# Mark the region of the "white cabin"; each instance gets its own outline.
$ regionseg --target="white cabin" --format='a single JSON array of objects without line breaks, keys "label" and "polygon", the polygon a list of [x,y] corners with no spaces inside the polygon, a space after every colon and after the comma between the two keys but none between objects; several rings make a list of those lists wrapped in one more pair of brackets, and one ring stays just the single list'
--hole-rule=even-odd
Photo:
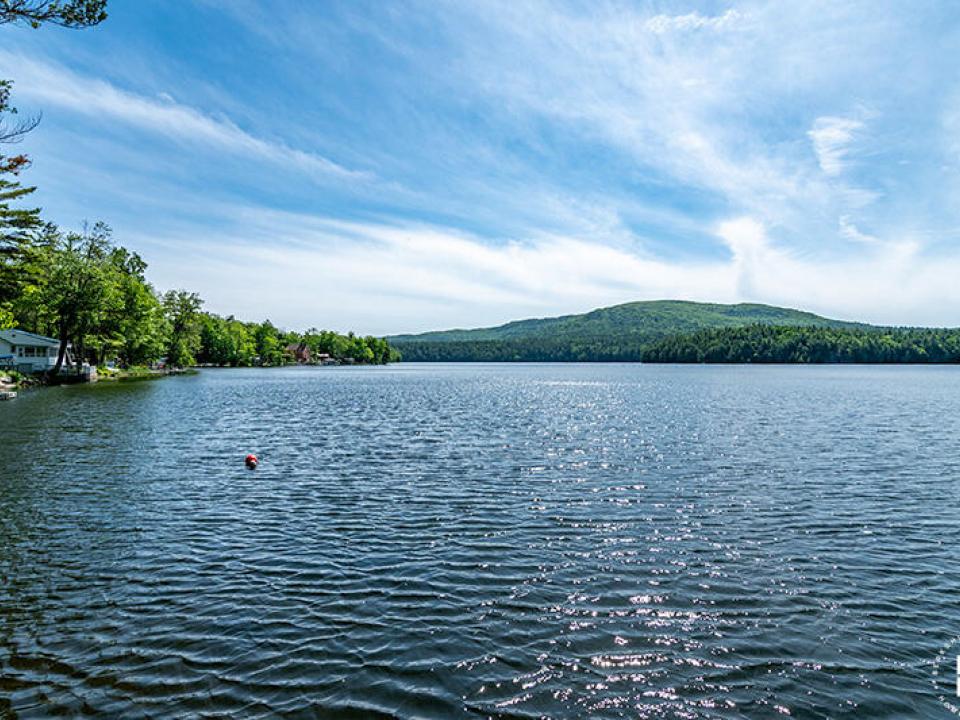
[{"label": "white cabin", "polygon": [[0,366],[10,367],[21,372],[30,373],[43,372],[55,367],[59,345],[59,340],[16,329],[0,330]]}]

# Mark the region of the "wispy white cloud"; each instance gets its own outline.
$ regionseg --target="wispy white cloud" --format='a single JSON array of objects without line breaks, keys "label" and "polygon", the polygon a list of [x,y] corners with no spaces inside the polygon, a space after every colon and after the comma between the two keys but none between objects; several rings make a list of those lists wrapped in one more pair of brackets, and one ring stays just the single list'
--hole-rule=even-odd
[{"label": "wispy white cloud", "polygon": [[943,255],[925,254],[920,243],[908,238],[893,242],[871,243],[871,247],[856,255],[810,256],[771,243],[763,226],[750,218],[740,218],[720,225],[718,232],[731,250],[733,257],[726,269],[734,274],[738,299],[804,308],[835,317],[867,321],[887,325],[906,324],[957,325],[958,318],[949,306],[960,300],[960,289],[952,279],[960,270],[960,252]]},{"label": "wispy white cloud", "polygon": [[850,152],[850,147],[856,137],[857,132],[864,127],[864,123],[856,119],[841,117],[824,116],[817,118],[808,134],[811,140],[820,167],[824,173],[830,176],[836,176],[842,173],[847,167],[847,158]]},{"label": "wispy white cloud", "polygon": [[869,244],[880,242],[878,237],[862,232],[847,214],[839,218],[839,229],[841,236],[854,242]]},{"label": "wispy white cloud", "polygon": [[[16,78],[26,105],[66,109],[34,137],[56,149],[32,169],[54,219],[69,195],[71,215],[89,199],[150,262],[158,285],[198,288],[215,309],[297,325],[324,324],[381,332],[493,323],[530,315],[553,315],[626,300],[660,297],[774,302],[879,322],[957,324],[949,309],[960,303],[950,275],[960,271],[956,242],[960,107],[947,58],[957,39],[941,32],[946,9],[877,10],[868,1],[795,3],[741,0],[693,12],[663,12],[657,3],[557,3],[544,0],[510,0],[497,4],[419,2],[415,12],[370,13],[368,6],[286,7],[264,31],[258,7],[210,0],[236,19],[211,30],[211,37],[233,48],[238,34],[257,52],[257,72],[247,73],[262,102],[253,107],[208,54],[180,59],[209,89],[139,73],[109,83],[42,59],[42,44],[37,55],[0,50],[0,70]],[[193,165],[172,179],[167,143],[146,143],[145,132],[191,144]],[[282,176],[289,167],[331,181],[323,194]],[[232,163],[209,167],[228,156],[253,158],[264,172],[256,184]],[[86,165],[96,193],[56,179]],[[358,177],[350,165],[377,167],[378,183],[336,182]],[[68,148],[81,132],[105,157]],[[142,63],[163,63],[162,43],[149,44]],[[272,202],[302,214],[288,214],[248,206]],[[298,108],[273,125],[271,107]],[[220,212],[217,201],[246,206]],[[83,50],[58,55],[88,59]],[[208,108],[228,108],[230,119]]]},{"label": "wispy white cloud", "polygon": [[704,29],[718,31],[737,27],[745,20],[745,16],[740,12],[734,9],[730,9],[720,15],[714,16],[705,16],[697,12],[680,15],[670,15],[662,14],[651,17],[645,23],[646,29],[653,33],[660,34],[677,31],[687,31]]},{"label": "wispy white cloud", "polygon": [[[729,278],[716,273],[712,263],[677,265],[576,238],[551,235],[493,245],[477,236],[452,229],[421,225],[393,225],[349,222],[271,212],[251,213],[235,210],[231,213],[239,225],[206,234],[204,245],[197,247],[194,233],[161,237],[133,237],[151,264],[151,276],[162,288],[203,281],[212,309],[255,317],[265,316],[293,325],[329,324],[381,333],[426,329],[439,326],[496,323],[526,315],[549,315],[644,297],[672,297],[679,288],[696,297],[732,297]],[[164,252],[155,261],[149,248],[178,248],[174,257]]]},{"label": "wispy white cloud", "polygon": [[[878,203],[903,177],[891,177],[885,161],[913,132],[893,119],[905,108],[891,107],[891,97],[907,91],[908,72],[892,66],[882,49],[912,40],[894,13],[870,13],[864,4],[803,6],[745,0],[717,13],[651,14],[648,6],[629,4],[602,5],[589,15],[567,5],[532,1],[512,3],[496,13],[480,13],[457,5],[445,22],[461,57],[452,74],[461,88],[507,107],[516,122],[542,123],[589,144],[604,144],[639,176],[656,178],[665,195],[708,200],[726,212],[742,213],[762,220],[774,235],[811,248],[838,244],[841,215],[875,227],[885,211]],[[717,217],[695,211],[704,227],[714,223]],[[879,172],[844,172],[869,168]],[[885,72],[892,84],[879,81]]]},{"label": "wispy white cloud", "polygon": [[[775,225],[800,227],[842,202],[845,198],[797,147],[808,127],[797,127],[794,137],[771,138],[767,125],[750,117],[787,83],[797,84],[796,75],[816,75],[821,62],[807,46],[785,59],[779,55],[783,45],[789,46],[789,21],[762,7],[759,13],[731,9],[715,17],[694,13],[673,16],[645,14],[643,10],[619,5],[585,16],[547,3],[527,2],[481,17],[455,18],[459,33],[466,24],[484,28],[460,38],[463,51],[461,72],[475,81],[466,84],[507,102],[507,107],[545,117],[569,130],[579,131],[587,140],[608,143],[634,162],[638,172],[658,175],[676,188],[716,194],[727,204]],[[691,32],[737,28],[742,33]],[[487,46],[495,40],[498,51]]]},{"label": "wispy white cloud", "polygon": [[321,155],[292,147],[282,142],[258,137],[240,128],[227,117],[214,117],[195,108],[175,101],[166,92],[150,97],[121,89],[103,80],[78,74],[60,65],[40,62],[0,50],[0,68],[17,78],[17,97],[45,108],[52,106],[87,116],[119,121],[142,130],[160,134],[180,142],[200,146],[291,166],[315,177],[361,180],[372,178],[368,173],[349,169]]},{"label": "wispy white cloud", "polygon": [[[834,317],[865,320],[883,324],[957,324],[950,308],[960,302],[960,289],[954,279],[960,271],[960,254],[927,256],[916,242],[875,243],[856,256],[801,254],[772,242],[763,223],[749,217],[732,218],[715,227],[716,236],[730,252],[728,258],[699,262],[665,260],[570,237],[548,236],[493,245],[479,237],[445,227],[345,222],[328,218],[236,209],[230,213],[239,225],[212,234],[207,243],[197,247],[192,235],[151,238],[152,246],[176,249],[176,262],[167,255],[152,263],[151,274],[162,288],[204,282],[211,309],[253,319],[267,317],[291,327],[330,326],[380,334],[496,324],[523,317],[556,315],[641,299],[683,298],[719,302],[764,302],[812,310]],[[269,237],[282,240],[280,245],[257,241]]]}]

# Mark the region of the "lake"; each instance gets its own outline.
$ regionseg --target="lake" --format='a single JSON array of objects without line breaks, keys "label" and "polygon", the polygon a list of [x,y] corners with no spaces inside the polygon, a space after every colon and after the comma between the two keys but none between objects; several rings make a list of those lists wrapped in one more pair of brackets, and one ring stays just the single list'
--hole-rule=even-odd
[{"label": "lake", "polygon": [[[0,717],[100,714],[106,717],[569,718],[952,717],[960,621],[960,369],[948,367],[796,366],[466,365],[212,370],[158,381],[74,386],[27,392],[0,407]],[[260,454],[262,465],[252,472],[242,462],[247,452]]]}]

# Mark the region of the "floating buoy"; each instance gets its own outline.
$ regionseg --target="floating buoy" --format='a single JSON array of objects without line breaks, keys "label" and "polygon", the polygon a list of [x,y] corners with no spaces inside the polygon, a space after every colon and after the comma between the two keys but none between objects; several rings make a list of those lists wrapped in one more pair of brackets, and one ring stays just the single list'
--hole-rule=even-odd
[{"label": "floating buoy", "polygon": [[253,469],[257,467],[259,461],[257,456],[251,453],[246,455],[245,459],[245,463],[248,468]]}]

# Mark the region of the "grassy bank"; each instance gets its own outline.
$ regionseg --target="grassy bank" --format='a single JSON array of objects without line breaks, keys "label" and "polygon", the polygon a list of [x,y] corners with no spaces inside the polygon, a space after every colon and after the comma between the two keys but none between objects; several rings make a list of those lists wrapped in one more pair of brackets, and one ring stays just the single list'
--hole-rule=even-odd
[{"label": "grassy bank", "polygon": [[173,375],[180,375],[197,374],[197,370],[191,368],[185,369],[178,368],[164,369],[153,369],[141,366],[122,369],[108,368],[98,368],[98,382],[118,382],[152,380]]}]

